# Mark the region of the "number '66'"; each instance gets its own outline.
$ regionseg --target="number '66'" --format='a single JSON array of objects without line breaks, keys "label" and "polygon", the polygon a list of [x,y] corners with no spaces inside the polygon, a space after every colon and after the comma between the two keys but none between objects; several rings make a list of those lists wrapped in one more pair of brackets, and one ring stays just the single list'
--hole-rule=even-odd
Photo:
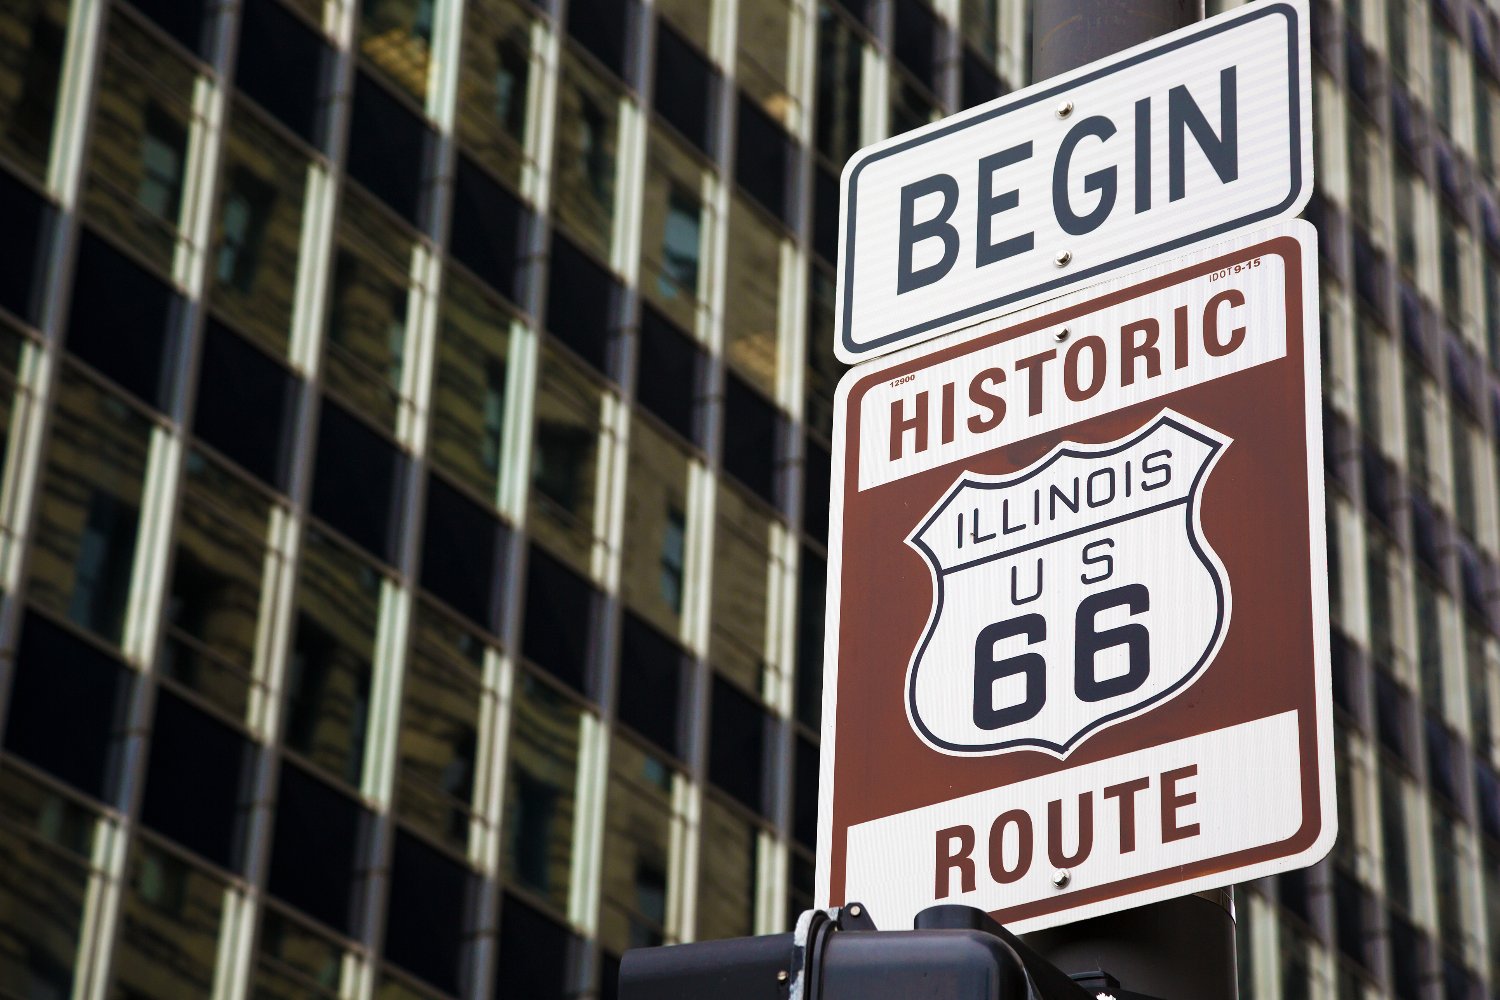
[{"label": "number '66'", "polygon": [[[1088,596],[1077,606],[1074,624],[1074,693],[1083,702],[1097,702],[1135,691],[1145,682],[1150,667],[1149,634],[1144,624],[1133,622],[1102,630],[1095,628],[1099,613],[1124,605],[1132,616],[1150,610],[1149,590],[1142,584],[1130,584]],[[1038,652],[1026,652],[996,660],[993,654],[998,641],[1023,635],[1030,645],[1043,641],[1047,635],[1047,621],[1041,614],[1031,613],[985,626],[975,641],[973,719],[976,726],[990,732],[1032,719],[1043,709],[1047,698],[1047,674],[1045,658]],[[1128,649],[1128,668],[1123,674],[1101,679],[1096,674],[1096,658],[1101,651],[1123,645]],[[1025,698],[1017,704],[995,706],[995,682],[1017,675],[1024,677]]]}]

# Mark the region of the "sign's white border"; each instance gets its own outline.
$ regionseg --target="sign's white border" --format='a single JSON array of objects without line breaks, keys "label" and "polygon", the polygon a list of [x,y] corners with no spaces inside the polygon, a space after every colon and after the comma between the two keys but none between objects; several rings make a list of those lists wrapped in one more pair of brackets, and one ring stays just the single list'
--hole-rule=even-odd
[{"label": "sign's white border", "polygon": [[[1118,270],[1139,265],[1161,255],[1180,251],[1197,243],[1229,235],[1249,226],[1294,216],[1306,206],[1313,189],[1310,29],[1307,0],[1269,0],[1236,8],[970,110],[863,148],[845,163],[841,180],[834,353],[843,364],[856,364],[972,322],[994,318]],[[860,174],[871,164],[1036,104],[1065,99],[1080,88],[1147,61],[1169,55],[1211,37],[1267,17],[1285,17],[1290,102],[1286,112],[1290,136],[1289,188],[1280,202],[1255,207],[1235,219],[1033,285],[861,342],[856,339],[854,327],[855,223]]]},{"label": "sign's white border", "polygon": [[[1326,526],[1323,462],[1317,230],[1307,221],[1291,220],[1239,234],[1235,238],[1196,246],[1183,256],[1162,260],[1149,267],[1007,317],[1004,326],[1014,327],[1038,318],[1281,236],[1293,236],[1302,247],[1302,315],[1309,529],[1315,700],[1321,830],[1316,841],[1300,853],[1137,891],[1009,923],[1008,930],[1024,933],[1312,865],[1329,853],[1337,836],[1332,689],[1330,661]],[[830,906],[833,790],[838,712],[839,621],[844,537],[842,520],[850,392],[855,383],[927,355],[946,350],[975,336],[971,327],[854,368],[841,379],[835,397],[827,587],[815,895],[815,906]],[[1040,330],[1031,335],[1040,338],[1050,336]],[[904,859],[888,859],[891,864],[902,864]]]}]

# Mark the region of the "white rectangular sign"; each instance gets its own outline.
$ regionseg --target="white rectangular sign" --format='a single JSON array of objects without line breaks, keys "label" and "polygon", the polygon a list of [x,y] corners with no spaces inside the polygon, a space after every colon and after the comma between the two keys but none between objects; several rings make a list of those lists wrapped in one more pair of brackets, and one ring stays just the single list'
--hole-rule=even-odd
[{"label": "white rectangular sign", "polygon": [[1090,287],[851,369],[835,395],[817,873],[818,906],[863,902],[883,925],[902,926],[924,907],[955,902],[979,907],[1018,934],[1312,864],[1326,855],[1336,836],[1327,592],[1316,229],[1297,219],[1229,236]]},{"label": "white rectangular sign", "polygon": [[[872,388],[862,399],[858,488],[863,490],[998,448],[1093,416],[1157,398],[1283,358],[1286,349],[1285,268],[1281,257],[1268,255],[1238,269],[1226,268],[1146,292],[1082,315],[1067,323],[1065,339],[1005,341]],[[1006,318],[1009,325],[1113,294],[1180,267],[1183,259],[1173,258]],[[1235,329],[1257,329],[1257,338],[1234,337]]]},{"label": "white rectangular sign", "polygon": [[846,163],[842,181],[835,354],[850,365],[1019,308],[1188,245],[1301,211],[1312,191],[1311,92],[1306,0],[1276,0],[1241,7],[995,101],[866,148]]},{"label": "white rectangular sign", "polygon": [[[1285,841],[1303,825],[1297,712],[1288,712],[1076,768],[861,824],[849,829],[849,894],[893,926],[906,926],[919,911],[937,903],[966,905],[993,912],[1061,894],[1053,879],[1056,870],[1067,870],[1071,893]],[[912,879],[892,859],[918,859],[934,881]],[[1068,918],[1076,920],[1117,909],[1110,903],[1071,909]]]}]

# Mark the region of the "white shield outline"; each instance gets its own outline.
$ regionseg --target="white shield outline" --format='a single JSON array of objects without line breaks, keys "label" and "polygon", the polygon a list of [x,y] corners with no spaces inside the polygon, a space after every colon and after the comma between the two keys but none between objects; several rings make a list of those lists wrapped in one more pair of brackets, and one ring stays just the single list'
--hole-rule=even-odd
[{"label": "white shield outline", "polygon": [[[963,471],[904,540],[926,561],[933,584],[934,600],[924,632],[908,663],[905,712],[913,731],[932,749],[950,756],[991,756],[1017,750],[1035,749],[1064,759],[1090,736],[1114,724],[1133,718],[1176,697],[1200,677],[1222,646],[1232,613],[1232,593],[1227,570],[1203,533],[1201,521],[1202,485],[1233,439],[1168,407],[1128,436],[1098,445],[1064,441],[1035,463],[1015,473],[997,476]],[[986,490],[1017,486],[1039,475],[1063,457],[1102,458],[1126,450],[1165,425],[1205,444],[1209,453],[1194,474],[1185,499],[1171,502],[1184,506],[1187,543],[1205,567],[1214,585],[1218,607],[1212,638],[1194,665],[1176,683],[1142,701],[1099,717],[1060,744],[1033,737],[1021,737],[978,747],[950,743],[933,734],[920,718],[916,705],[916,677],[943,610],[945,572],[937,555],[919,538],[968,486]],[[1155,512],[1147,508],[1089,526],[1088,531]],[[1054,537],[1016,548],[1020,551],[1056,542]]]}]

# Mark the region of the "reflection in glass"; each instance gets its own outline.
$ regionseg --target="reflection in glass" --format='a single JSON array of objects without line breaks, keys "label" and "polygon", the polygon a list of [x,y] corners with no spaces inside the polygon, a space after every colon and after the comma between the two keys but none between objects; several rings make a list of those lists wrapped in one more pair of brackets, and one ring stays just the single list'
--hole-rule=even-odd
[{"label": "reflection in glass", "polygon": [[309,531],[304,547],[294,640],[287,678],[286,745],[352,785],[358,785],[366,735],[374,641],[382,579],[373,566],[317,531]]},{"label": "reflection in glass", "polygon": [[71,996],[88,879],[86,866],[6,824],[0,824],[0,994],[21,997],[64,997]]},{"label": "reflection in glass", "polygon": [[751,935],[754,930],[755,884],[757,869],[757,832],[755,827],[711,795],[705,795],[702,805],[698,901],[696,939],[703,940]]},{"label": "reflection in glass", "polygon": [[465,17],[456,127],[465,150],[515,187],[521,182],[528,99],[534,77],[530,46],[531,18],[524,14],[517,0],[476,0],[468,4]]},{"label": "reflection in glass", "polygon": [[503,437],[510,313],[474,281],[450,269],[446,275],[441,306],[429,445],[429,452],[435,465],[461,480],[481,497],[491,498],[496,495]]},{"label": "reflection in glass", "polygon": [[84,194],[85,215],[165,271],[171,269],[182,203],[195,75],[192,67],[117,10],[109,19],[108,40],[98,86],[89,172]]},{"label": "reflection in glass", "polygon": [[233,112],[227,140],[210,275],[210,302],[279,355],[286,354],[295,292],[304,193],[311,166],[308,157],[264,123],[241,102]]},{"label": "reflection in glass", "polygon": [[27,773],[0,760],[0,823],[9,829],[37,836],[49,845],[61,849],[81,861],[91,857],[97,818],[93,810]]},{"label": "reflection in glass", "polygon": [[270,503],[202,454],[195,451],[188,456],[185,494],[177,524],[177,547],[166,607],[167,639],[162,652],[161,672],[204,696],[232,716],[243,718],[247,707],[251,673],[254,669],[263,573],[266,567]]},{"label": "reflection in glass", "polygon": [[428,78],[435,0],[364,0],[361,4],[360,49],[366,56],[419,102],[425,100]]},{"label": "reflection in glass", "polygon": [[818,38],[816,120],[815,125],[816,145],[820,153],[839,168],[860,146],[860,120],[863,44],[860,36],[834,4],[825,0],[818,5]]},{"label": "reflection in glass", "polygon": [[524,669],[517,675],[511,721],[510,770],[503,810],[503,870],[507,877],[563,908],[567,906],[582,711],[554,689]]},{"label": "reflection in glass", "polygon": [[328,388],[391,432],[395,430],[397,402],[405,360],[408,289],[404,279],[346,245],[339,248],[336,256],[327,333],[327,361],[324,375]]},{"label": "reflection in glass", "polygon": [[34,535],[29,592],[32,601],[112,642],[121,641],[135,551],[137,523],[151,424],[120,400],[66,367],[58,380],[55,414]]},{"label": "reflection in glass", "polygon": [[726,674],[751,692],[760,692],[766,663],[768,610],[771,565],[770,536],[772,519],[730,486],[721,484],[718,490],[715,534],[710,658]]},{"label": "reflection in glass", "polygon": [[703,247],[709,220],[709,207],[701,200],[705,171],[684,147],[658,127],[652,129],[642,216],[642,290],[683,328],[696,329]]},{"label": "reflection in glass", "polygon": [[963,34],[966,41],[977,48],[992,64],[996,58],[998,46],[999,18],[1000,0],[962,0],[961,13]]},{"label": "reflection in glass", "polygon": [[833,274],[814,264],[809,270],[807,337],[807,393],[805,418],[808,425],[820,431],[826,439],[832,437],[834,395],[838,381],[846,369],[837,359],[833,352],[835,333],[835,287]]},{"label": "reflection in glass", "polygon": [[536,405],[536,425],[532,465],[533,533],[587,572],[593,537],[594,504],[596,500],[603,392],[580,368],[556,350],[547,349],[542,358]]},{"label": "reflection in glass", "polygon": [[714,0],[656,0],[656,11],[700,50],[706,52],[711,51],[710,40],[715,4]]},{"label": "reflection in glass", "polygon": [[725,318],[725,349],[729,363],[767,395],[775,397],[778,365],[778,319],[780,298],[781,242],[779,235],[743,196],[736,194],[731,201],[724,314]]},{"label": "reflection in glass", "polygon": [[646,421],[638,418],[632,423],[623,543],[621,591],[626,602],[669,635],[678,636],[683,595],[687,498],[689,467],[688,454]]},{"label": "reflection in glass", "polygon": [[600,939],[605,948],[618,953],[628,948],[657,946],[669,940],[667,904],[671,874],[673,828],[672,791],[681,777],[665,763],[641,751],[633,744],[617,736],[612,742],[606,810],[602,880],[603,908],[601,916]]},{"label": "reflection in glass", "polygon": [[337,996],[344,951],[332,938],[316,931],[276,909],[268,906],[262,919],[259,941],[260,954],[257,963],[253,996],[258,1000],[303,1000],[308,997],[329,1000]]},{"label": "reflection in glass", "polygon": [[45,178],[58,95],[68,9],[67,0],[9,0],[0,11],[0,153],[19,164],[37,182]]},{"label": "reflection in glass", "polygon": [[128,864],[126,891],[110,992],[111,1000],[129,1000],[136,997],[208,997],[212,991],[220,921],[226,889],[224,883],[176,856],[139,841]]},{"label": "reflection in glass", "polygon": [[468,846],[481,702],[480,673],[483,663],[483,643],[467,631],[444,619],[424,605],[417,606],[416,637],[404,678],[401,725],[398,752],[398,812],[404,817],[461,852]]},{"label": "reflection in glass", "polygon": [[799,51],[801,44],[801,13],[787,0],[761,0],[755,3],[742,3],[739,8],[737,82],[770,116],[790,131],[797,127],[798,102],[792,95],[792,54]]},{"label": "reflection in glass", "polygon": [[564,51],[559,85],[555,160],[554,211],[574,235],[607,261],[611,249],[619,107],[624,98],[617,89],[571,53]]},{"label": "reflection in glass", "polygon": [[931,96],[918,83],[899,72],[893,71],[891,81],[891,97],[889,134],[894,135],[903,133],[935,121],[942,116],[942,111]]}]

